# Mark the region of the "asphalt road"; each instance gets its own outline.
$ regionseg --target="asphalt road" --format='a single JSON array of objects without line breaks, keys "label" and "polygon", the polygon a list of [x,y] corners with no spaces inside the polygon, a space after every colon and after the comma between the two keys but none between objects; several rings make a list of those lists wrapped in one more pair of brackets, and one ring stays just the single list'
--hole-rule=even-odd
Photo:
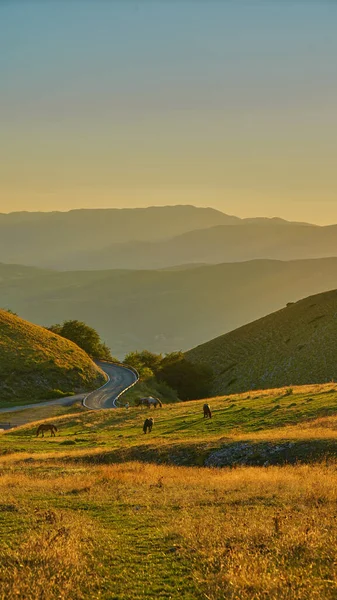
[{"label": "asphalt road", "polygon": [[112,364],[111,363],[97,362],[98,366],[108,375],[109,381],[101,388],[92,392],[86,396],[83,403],[86,408],[98,410],[99,409],[116,408],[116,402],[121,393],[136,383],[138,379],[136,374],[128,368]]},{"label": "asphalt road", "polygon": [[0,408],[0,413],[6,413],[15,412],[27,409],[56,405],[70,405],[79,400],[83,400],[86,407],[91,409],[112,408],[116,408],[116,401],[119,395],[126,389],[137,382],[137,377],[134,372],[127,368],[109,363],[97,362],[98,366],[108,375],[109,381],[102,387],[94,391],[87,395],[81,394],[57,399],[49,401],[4,408]]}]

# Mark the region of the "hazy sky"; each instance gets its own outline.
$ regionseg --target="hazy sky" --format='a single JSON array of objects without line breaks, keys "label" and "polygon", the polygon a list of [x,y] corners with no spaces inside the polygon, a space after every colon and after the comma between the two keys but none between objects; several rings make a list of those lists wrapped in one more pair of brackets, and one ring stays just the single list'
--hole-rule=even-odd
[{"label": "hazy sky", "polygon": [[274,215],[322,223],[337,222],[337,3],[333,1],[175,0],[76,0],[58,1],[0,0],[0,210],[63,210],[80,207],[113,207],[187,203],[212,206],[239,216]]}]

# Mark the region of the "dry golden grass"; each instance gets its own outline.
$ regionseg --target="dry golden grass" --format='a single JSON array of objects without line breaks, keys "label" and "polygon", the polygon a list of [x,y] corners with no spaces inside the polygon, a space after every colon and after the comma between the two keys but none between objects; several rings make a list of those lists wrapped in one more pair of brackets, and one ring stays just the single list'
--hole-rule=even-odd
[{"label": "dry golden grass", "polygon": [[[50,600],[56,598],[64,600],[69,598],[76,599],[89,598],[91,589],[94,584],[93,578],[87,578],[87,570],[92,562],[92,556],[95,538],[98,534],[93,525],[84,515],[68,511],[47,508],[47,507],[31,509],[29,505],[18,501],[6,504],[2,498],[0,510],[18,511],[20,519],[20,513],[25,512],[25,536],[18,534],[19,542],[9,540],[1,546],[0,553],[0,600],[6,600],[14,598],[32,600]],[[13,487],[21,486],[22,480]]]},{"label": "dry golden grass", "polygon": [[[262,468],[243,467],[231,470],[174,467],[136,463],[103,466],[64,462],[59,458],[47,464],[44,460],[10,463],[3,457],[0,464],[0,515],[5,516],[13,533],[1,547],[0,598],[40,599],[115,598],[126,600],[153,598],[221,600],[331,600],[337,597],[336,561],[337,543],[337,464],[320,464]],[[165,582],[165,593],[159,591]]]}]

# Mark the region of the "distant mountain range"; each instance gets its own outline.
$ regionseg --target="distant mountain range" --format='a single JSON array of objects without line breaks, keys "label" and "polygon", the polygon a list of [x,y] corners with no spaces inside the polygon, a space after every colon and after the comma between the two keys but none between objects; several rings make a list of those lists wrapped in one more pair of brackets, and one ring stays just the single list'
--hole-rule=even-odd
[{"label": "distant mountain range", "polygon": [[28,212],[0,214],[0,260],[5,263],[14,263],[65,270],[80,269],[110,269],[114,268],[141,269],[165,268],[188,263],[217,263],[265,258],[288,259],[332,256],[337,255],[337,227],[321,227],[300,223],[293,223],[276,218],[240,219],[210,208],[200,208],[192,206],[168,206],[136,209],[99,209],[75,210],[67,212],[33,213]]},{"label": "distant mountain range", "polygon": [[121,268],[134,269],[157,269],[184,264],[199,263],[213,264],[227,262],[236,262],[267,258],[279,260],[288,260],[337,256],[337,226],[323,227],[304,225],[253,222],[238,226],[224,225],[191,231],[167,240],[152,242],[133,242],[114,244],[102,250],[88,252],[76,257],[69,257],[68,266],[72,268],[101,269]]},{"label": "distant mountain range", "polygon": [[[242,327],[199,346],[188,352],[187,356],[189,360],[211,364],[215,374],[213,393],[219,395],[255,390],[297,385],[329,382],[337,379],[336,343],[337,333],[337,289],[324,293],[308,297]],[[271,405],[271,411],[278,409],[277,402]],[[289,404],[291,404],[291,389],[288,389]]]},{"label": "distant mountain range", "polygon": [[259,260],[237,263],[162,270],[132,271],[126,270],[58,272],[17,265],[0,265],[0,307],[11,308],[22,317],[39,324],[48,325],[68,319],[79,319],[96,328],[115,354],[121,357],[128,351],[146,348],[158,352],[167,352],[180,349],[186,350],[283,307],[289,302],[317,293],[337,288],[337,258],[324,259],[282,262],[271,260]]}]

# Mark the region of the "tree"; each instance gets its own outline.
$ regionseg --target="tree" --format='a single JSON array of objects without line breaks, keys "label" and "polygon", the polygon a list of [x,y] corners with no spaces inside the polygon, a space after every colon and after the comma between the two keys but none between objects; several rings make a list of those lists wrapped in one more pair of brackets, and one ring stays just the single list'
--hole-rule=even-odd
[{"label": "tree", "polygon": [[77,344],[81,348],[90,356],[93,358],[103,360],[111,360],[112,358],[110,350],[105,343],[101,341],[100,337],[96,330],[83,322],[76,320],[67,320],[62,325],[56,324],[51,326],[47,329]]},{"label": "tree", "polygon": [[187,360],[182,352],[174,352],[165,356],[161,362],[160,368],[157,374],[157,379],[164,382],[172,388],[176,390],[181,400],[196,399],[206,397],[210,394],[212,381],[214,376],[212,370],[208,365],[200,363],[193,363]]},{"label": "tree", "polygon": [[144,369],[150,370],[152,373],[152,375],[157,373],[160,367],[161,362],[163,358],[161,354],[156,354],[151,352],[147,350],[142,350],[141,352],[135,351],[136,352],[131,352],[125,356],[124,361],[123,361],[125,365],[129,365],[136,369],[139,372]]},{"label": "tree", "polygon": [[154,377],[154,372],[151,367],[155,363],[147,356],[152,354],[146,350],[140,353],[136,351],[135,352],[131,352],[125,356],[123,363],[127,366],[130,366],[137,370],[142,381],[150,379]]}]

